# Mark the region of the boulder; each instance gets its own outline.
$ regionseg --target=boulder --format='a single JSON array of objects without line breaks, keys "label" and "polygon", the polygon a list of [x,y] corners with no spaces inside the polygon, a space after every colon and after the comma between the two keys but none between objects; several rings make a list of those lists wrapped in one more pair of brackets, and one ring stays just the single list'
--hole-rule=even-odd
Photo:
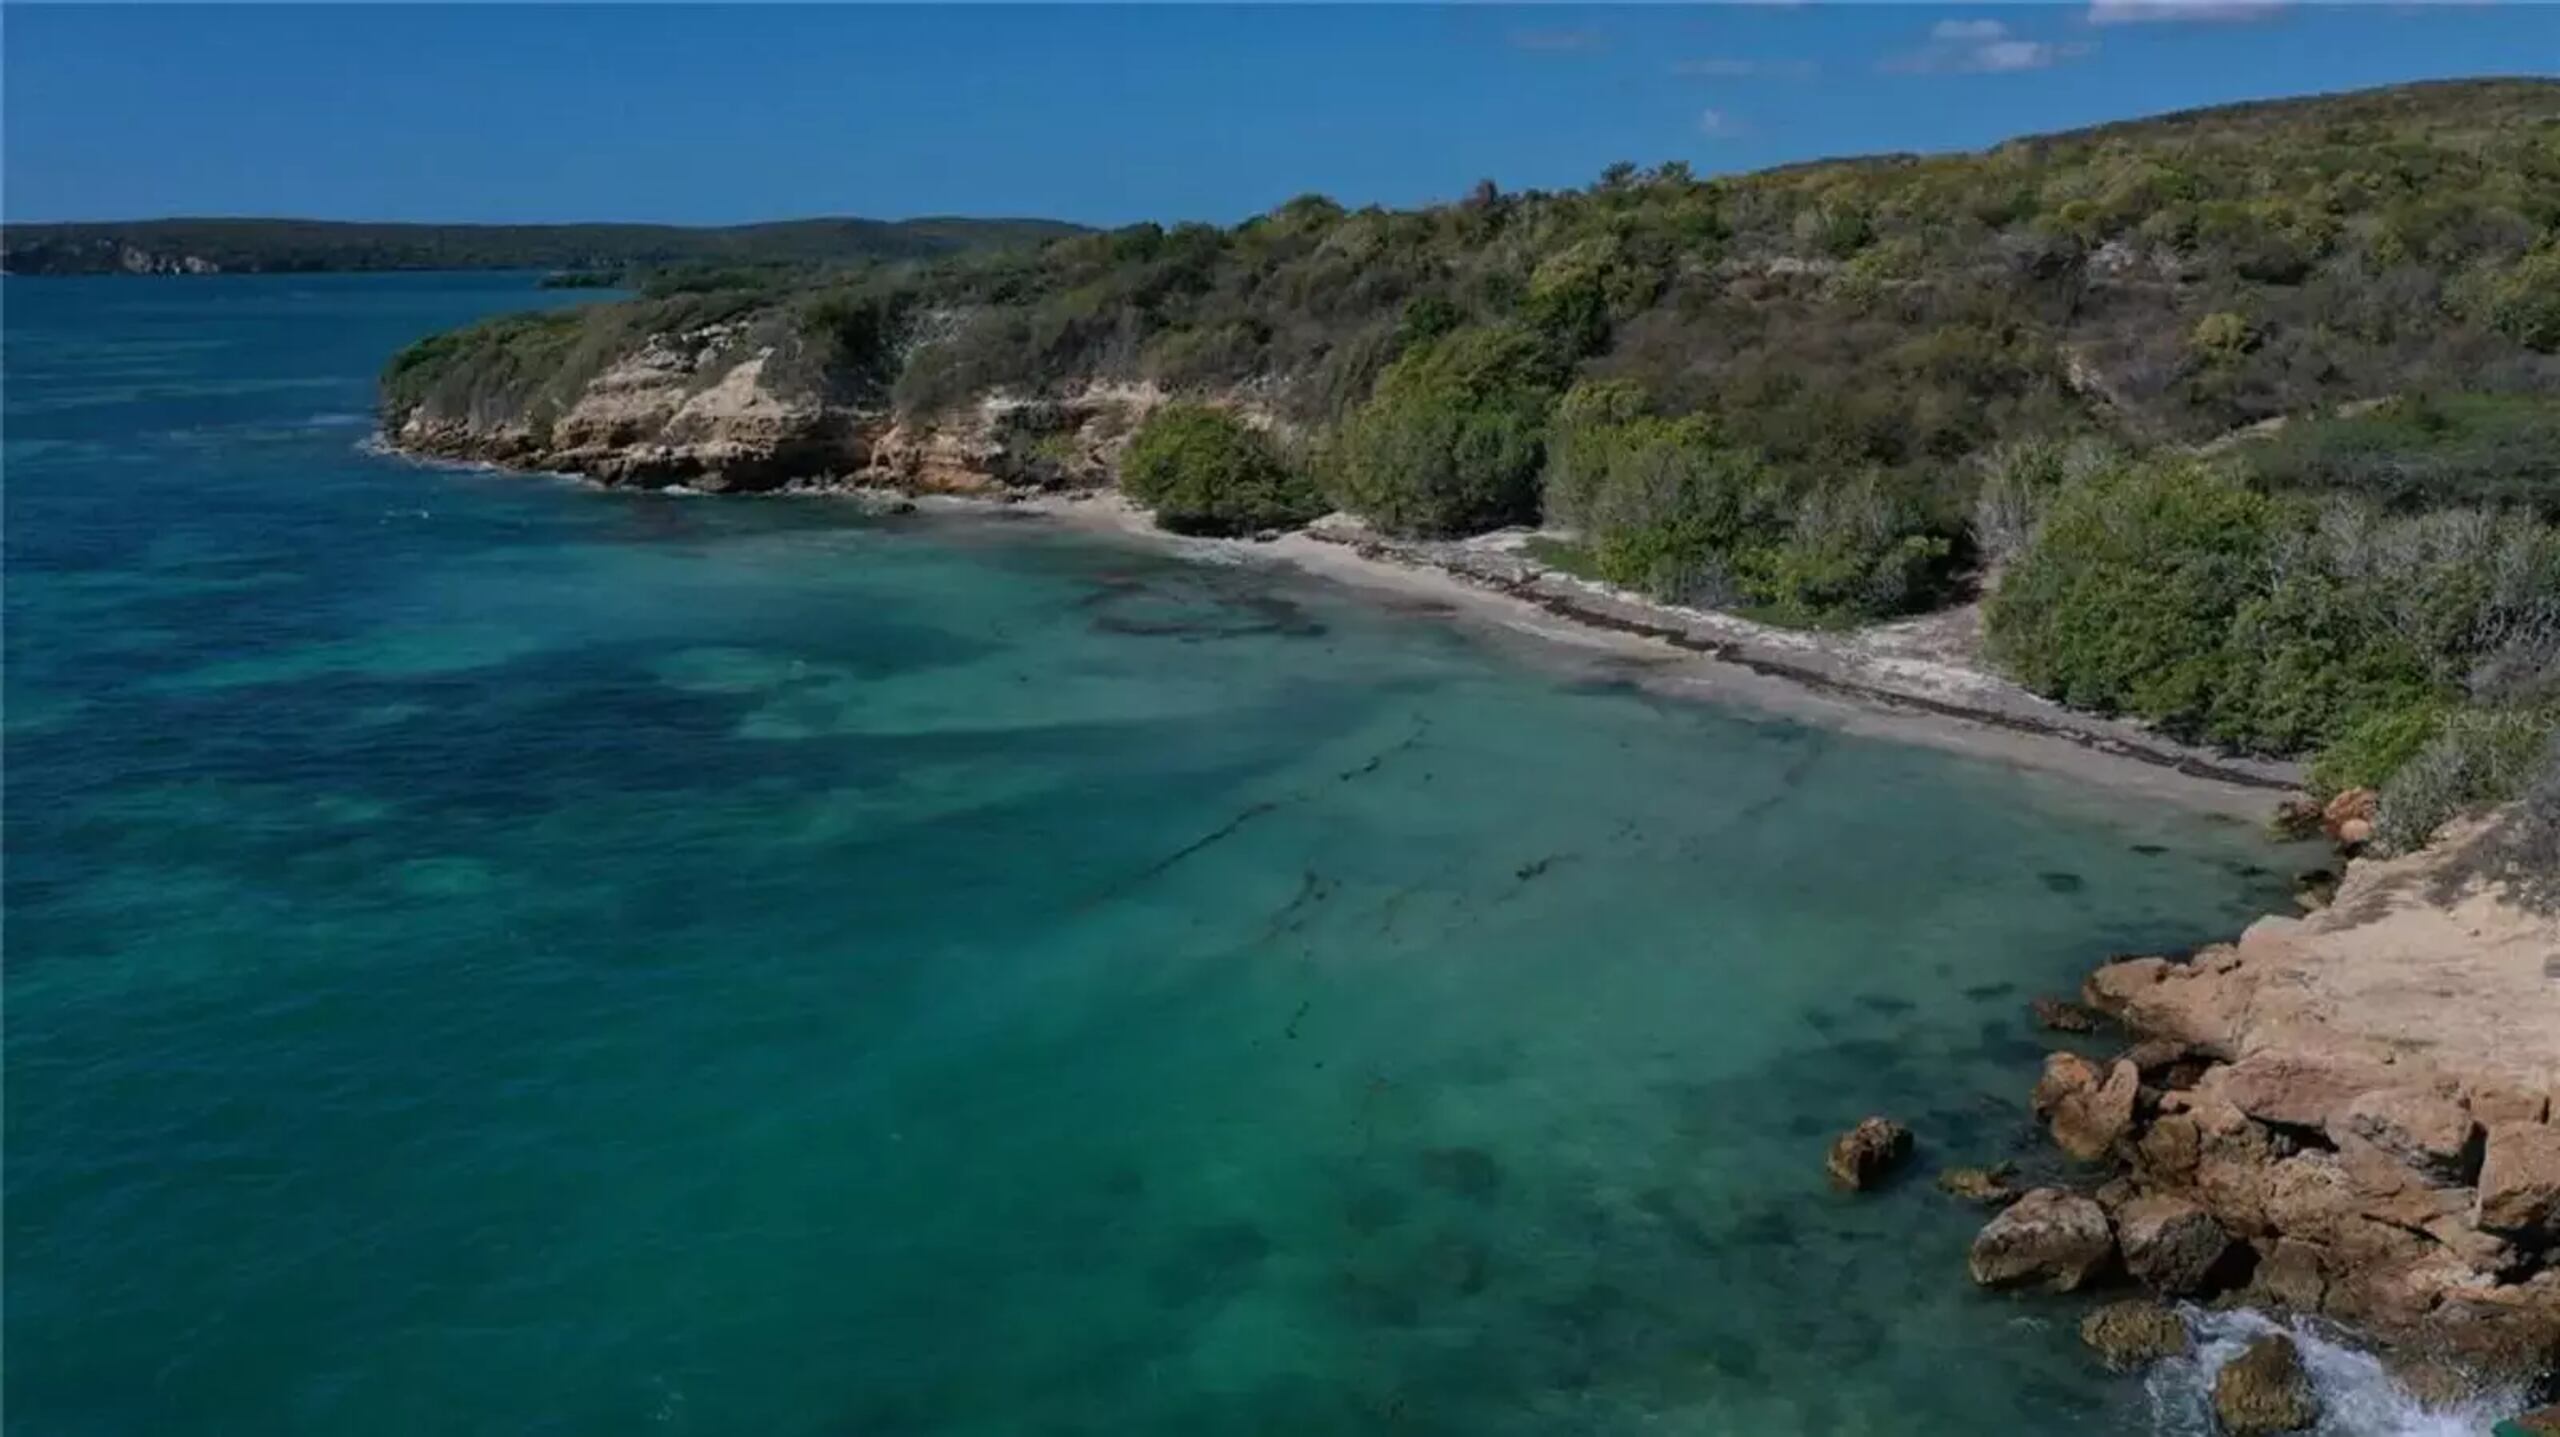
[{"label": "boulder", "polygon": [[2152,1194],[2134,1198],[2115,1214],[2119,1244],[2128,1270],[2147,1286],[2170,1296],[2189,1296],[2205,1292],[2231,1248],[2231,1239],[2217,1221],[2196,1203],[2174,1195]]},{"label": "boulder", "polygon": [[2154,957],[2118,960],[2094,970],[2082,983],[2081,1002],[2136,1033],[2186,1041],[2208,1055],[2230,1057],[2238,1040],[2256,978],[2233,945],[2213,945],[2181,964]]},{"label": "boulder", "polygon": [[2135,1147],[2135,1169],[2151,1181],[2164,1185],[2185,1185],[2193,1180],[2200,1156],[2202,1136],[2198,1121],[2190,1113],[2163,1113],[2144,1130]]},{"label": "boulder", "polygon": [[2473,1272],[2502,1279],[2530,1265],[2527,1256],[2516,1244],[2480,1230],[2471,1223],[2469,1213],[2439,1215],[2421,1224],[2421,1230],[2449,1254],[2458,1259]]},{"label": "boulder", "polygon": [[2467,1217],[2472,1206],[2471,1191],[2406,1164],[2373,1143],[2347,1132],[2337,1138],[2333,1158],[2365,1216],[2411,1229],[2420,1229],[2439,1217]]},{"label": "boulder", "polygon": [[[2181,1040],[2165,1037],[2149,1037],[2136,1042],[2121,1055],[2126,1061],[2131,1061],[2146,1078],[2169,1072],[2183,1064],[2201,1062],[2193,1046]],[[2166,1086],[2177,1087],[2190,1086],[2190,1083],[2172,1082]]]},{"label": "boulder", "polygon": [[2183,1355],[2191,1349],[2191,1338],[2182,1320],[2158,1302],[2128,1299],[2101,1307],[2086,1315],[2079,1328],[2083,1342],[2097,1353],[2111,1370],[2128,1371],[2162,1359]]},{"label": "boulder", "polygon": [[[2354,788],[2338,792],[2322,807],[2321,828],[2334,840],[2345,846],[2352,847],[2369,839],[2379,811],[2379,794],[2371,788]],[[2361,825],[2360,829],[2351,829],[2349,825]]]},{"label": "boulder", "polygon": [[2064,1097],[2078,1092],[2094,1090],[2104,1082],[2104,1072],[2091,1060],[2078,1054],[2065,1051],[2048,1054],[2031,1097],[2031,1106],[2037,1117],[2048,1117]]},{"label": "boulder", "polygon": [[2236,1437],[2251,1437],[2309,1429],[2318,1418],[2318,1405],[2294,1339],[2278,1333],[2256,1338],[2215,1376],[2212,1396],[2215,1413],[2224,1431]]},{"label": "boulder", "polygon": [[2100,1024],[2100,1015],[2084,1005],[2065,999],[2048,996],[2040,996],[2031,1000],[2029,1006],[2031,1016],[2040,1027],[2052,1031],[2079,1034],[2094,1033]]},{"label": "boulder", "polygon": [[2383,1065],[2357,1054],[2289,1047],[2253,1052],[2213,1074],[2221,1096],[2252,1118],[2269,1123],[2320,1129],[2341,1118],[2352,1101],[2368,1091],[2389,1085],[2395,1076]]},{"label": "boulder", "polygon": [[2354,1096],[2329,1127],[2333,1141],[2352,1134],[2419,1172],[2447,1182],[2468,1183],[2471,1165],[2478,1160],[2474,1143],[2477,1127],[2470,1113],[2454,1101],[2419,1089],[2399,1087],[2373,1090]]},{"label": "boulder", "polygon": [[2055,1142],[2074,1158],[2089,1162],[2107,1157],[2132,1130],[2140,1084],[2139,1071],[2131,1062],[2119,1059],[2095,1088],[2075,1088],[2056,1097],[2049,1120]]},{"label": "boulder", "polygon": [[1914,1138],[1905,1126],[1880,1116],[1870,1116],[1832,1142],[1825,1165],[1832,1185],[1850,1191],[1861,1191],[1873,1187],[1911,1155]]},{"label": "boulder", "polygon": [[2315,1243],[2289,1238],[2279,1238],[2262,1254],[2254,1273],[2253,1291],[2268,1303],[2306,1314],[2319,1311],[2325,1305],[2328,1283],[2328,1261],[2325,1250]]},{"label": "boulder", "polygon": [[1963,1200],[1989,1206],[2003,1205],[2014,1200],[2019,1194],[2012,1181],[2015,1170],[2014,1164],[2004,1161],[1988,1167],[1967,1167],[1947,1169],[1938,1175],[1936,1183],[1940,1190]]},{"label": "boulder", "polygon": [[2538,1123],[2506,1122],[2489,1127],[2479,1176],[2474,1225],[2485,1231],[2533,1245],[2560,1240],[2560,1128]]},{"label": "boulder", "polygon": [[2272,1235],[2276,1225],[2269,1221],[2266,1208],[2270,1168],[2276,1159],[2275,1144],[2269,1131],[2228,1104],[2202,1094],[2188,1113],[2196,1121],[2198,1141],[2192,1182],[2199,1200],[2231,1229],[2253,1237]]},{"label": "boulder", "polygon": [[2446,1291],[2434,1312],[2428,1333],[2430,1345],[2487,1385],[2526,1389],[2560,1374],[2560,1269],[2553,1269],[2516,1283],[2488,1289],[2465,1288]]},{"label": "boulder", "polygon": [[2487,1126],[2503,1122],[2542,1122],[2548,1114],[2548,1100],[2545,1094],[2535,1090],[2490,1083],[2477,1083],[2465,1086],[2463,1102],[2476,1120]]},{"label": "boulder", "polygon": [[2057,1189],[2041,1188],[2028,1192],[1988,1222],[1971,1245],[1968,1267],[1976,1284],[1996,1288],[2039,1286],[2055,1291],[2074,1291],[2101,1276],[2114,1256],[2114,1242],[2104,1210],[2092,1199]]},{"label": "boulder", "polygon": [[2310,839],[2322,831],[2322,807],[2317,801],[2304,797],[2284,799],[2278,803],[2271,820],[2271,826],[2278,837],[2290,840]]}]

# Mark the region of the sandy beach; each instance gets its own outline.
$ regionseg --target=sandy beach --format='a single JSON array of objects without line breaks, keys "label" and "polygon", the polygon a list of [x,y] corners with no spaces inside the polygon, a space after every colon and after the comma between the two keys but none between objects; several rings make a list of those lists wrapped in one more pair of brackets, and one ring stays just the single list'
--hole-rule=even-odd
[{"label": "sandy beach", "polygon": [[[2136,724],[2070,710],[2036,696],[1971,660],[1978,642],[1978,614],[1971,607],[1854,631],[1826,633],[1779,628],[1730,615],[1668,605],[1538,567],[1515,552],[1524,533],[1510,532],[1459,543],[1388,542],[1338,515],[1269,541],[1190,538],[1158,531],[1148,513],[1112,490],[1093,494],[1035,496],[1004,505],[1089,532],[1123,537],[1216,561],[1279,564],[1439,613],[1495,641],[1513,643],[1531,660],[1622,679],[1661,695],[1730,704],[1897,741],[1917,743],[2251,821],[2262,820],[2301,776],[2297,764],[2224,755],[2169,739]],[[915,502],[928,512],[986,512],[986,500],[926,495]]]}]

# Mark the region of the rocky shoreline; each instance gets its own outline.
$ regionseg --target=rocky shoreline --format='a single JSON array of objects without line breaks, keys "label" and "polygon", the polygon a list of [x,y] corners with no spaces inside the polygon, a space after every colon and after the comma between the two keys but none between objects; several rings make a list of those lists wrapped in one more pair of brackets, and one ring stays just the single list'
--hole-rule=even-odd
[{"label": "rocky shoreline", "polygon": [[[2560,921],[2528,910],[2465,869],[2481,824],[2407,860],[2353,863],[2329,907],[2306,918],[2271,918],[2188,959],[2122,959],[2091,974],[2082,1001],[2132,1039],[2107,1062],[2057,1052],[2037,1083],[2032,1108],[2077,1169],[2022,1193],[1997,1172],[1965,1173],[1961,1196],[1997,1207],[1969,1263],[1984,1287],[2073,1290],[2129,1279],[2168,1299],[2236,1304],[2343,1323],[2380,1344],[2421,1392],[2548,1386],[2560,1356]],[[1161,395],[1121,390],[1029,406],[988,402],[934,426],[853,425],[840,413],[789,408],[744,365],[705,388],[684,356],[646,354],[603,376],[549,433],[392,415],[385,442],[411,454],[577,474],[608,485],[942,497],[1032,509],[1093,528],[1153,532],[1107,485],[1120,442]],[[1355,582],[1412,586],[1562,621],[1575,641],[1763,681],[1850,706],[2075,747],[2219,792],[2226,810],[2259,812],[2300,777],[2292,766],[2228,758],[2039,700],[1972,663],[1974,616],[1958,612],[1847,634],[1810,634],[1646,601],[1539,564],[1516,532],[1451,544],[1387,540],[1338,516],[1263,545],[1222,542]],[[1834,1172],[1864,1178],[1908,1151],[1909,1136],[1871,1129],[1859,1151],[1835,1155]],[[2102,1326],[2141,1347],[2154,1324],[2122,1314]],[[2244,1368],[2285,1387],[2285,1361],[2270,1354]],[[2077,1028],[2087,1016],[2061,1007],[2042,1015],[2050,1026]],[[2298,1409],[2270,1397],[2272,1421]]]},{"label": "rocky shoreline", "polygon": [[[2059,1181],[2021,1193],[1988,1192],[2000,1209],[1972,1245],[1970,1273],[1984,1287],[2073,1291],[2121,1278],[2165,1299],[2226,1304],[2334,1321],[2376,1344],[2414,1392],[2434,1398],[2495,1388],[2550,1400],[2560,1369],[2560,1041],[2560,916],[2528,905],[2477,861],[2499,830],[2497,817],[2456,826],[2426,850],[2400,859],[2352,862],[2332,904],[2306,918],[2265,918],[2234,941],[2184,957],[2114,960],[2088,976],[2082,1001],[2121,1026],[2131,1045],[2104,1063],[2067,1050],[2050,1055],[2030,1101],[2056,1146],[2077,1165]],[[2146,1346],[2139,1322],[2092,1317],[2094,1347]],[[2225,1413],[2230,1431],[2295,1431],[2303,1422],[2246,1425]]]}]

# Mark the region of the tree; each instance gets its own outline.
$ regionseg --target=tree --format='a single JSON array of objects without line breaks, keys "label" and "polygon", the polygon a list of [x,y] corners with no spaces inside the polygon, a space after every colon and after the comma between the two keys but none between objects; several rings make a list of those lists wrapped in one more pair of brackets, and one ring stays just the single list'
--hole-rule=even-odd
[{"label": "tree", "polygon": [[2273,533],[2273,505],[2234,474],[2201,462],[2177,459],[2128,465],[2087,479],[2058,495],[2028,550],[2013,564],[1987,609],[1988,631],[1996,651],[2030,688],[2076,706],[2138,714],[2190,735],[2200,732],[2227,683],[2228,639],[2241,608],[2258,594]]},{"label": "tree", "polygon": [[1284,459],[1268,436],[1230,412],[1202,404],[1177,402],[1154,411],[1134,434],[1122,464],[1122,487],[1134,500],[1153,509],[1158,526],[1181,534],[1232,535],[1293,526],[1322,513],[1325,505],[1312,483]]},{"label": "tree", "polygon": [[1388,533],[1421,536],[1461,535],[1534,520],[1548,412],[1561,374],[1554,356],[1537,335],[1515,324],[1464,329],[1404,354],[1381,375],[1374,395],[1345,422],[1332,456],[1334,487],[1347,505]]}]

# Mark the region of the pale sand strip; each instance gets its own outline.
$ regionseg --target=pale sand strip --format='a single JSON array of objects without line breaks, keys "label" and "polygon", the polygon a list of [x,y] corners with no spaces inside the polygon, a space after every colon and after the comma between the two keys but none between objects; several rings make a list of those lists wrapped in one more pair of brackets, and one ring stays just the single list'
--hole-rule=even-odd
[{"label": "pale sand strip", "polygon": [[[1457,544],[1385,544],[1338,517],[1266,542],[1182,538],[1155,529],[1147,513],[1113,492],[1083,496],[1035,496],[1004,507],[1046,515],[1079,530],[1117,535],[1216,561],[1276,563],[1445,613],[1475,631],[1524,639],[1529,658],[1629,680],[1660,694],[1731,704],[1878,737],[1914,742],[2253,821],[2267,818],[2280,794],[2299,783],[2299,765],[2225,756],[2169,740],[2139,725],[2065,710],[1970,662],[1976,619],[1969,609],[1845,633],[1809,633],[1666,604],[1530,567],[1511,552],[1521,535],[1497,535]],[[920,499],[927,510],[983,511],[984,500]]]}]

